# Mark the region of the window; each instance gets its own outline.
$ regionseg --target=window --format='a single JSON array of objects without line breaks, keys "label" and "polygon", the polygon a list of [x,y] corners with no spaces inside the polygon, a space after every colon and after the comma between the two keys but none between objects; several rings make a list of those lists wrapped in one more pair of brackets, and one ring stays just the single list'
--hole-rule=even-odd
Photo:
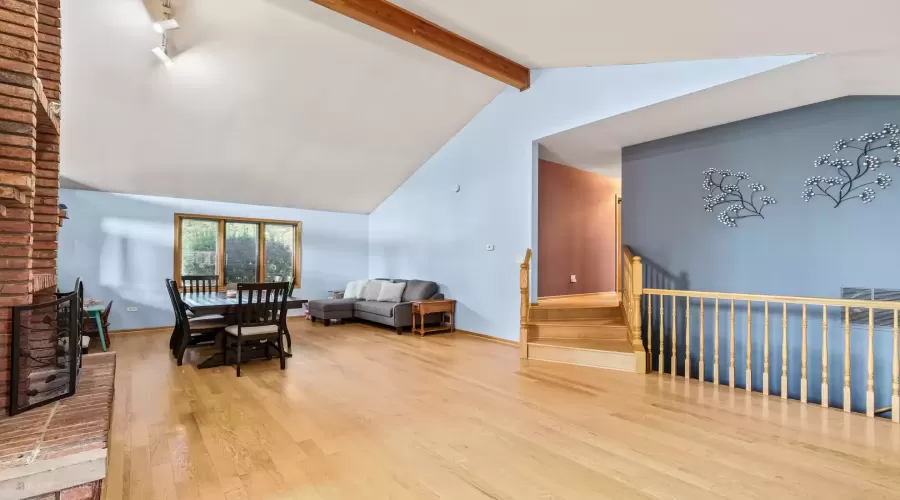
[{"label": "window", "polygon": [[253,223],[225,221],[225,243],[224,248],[225,268],[224,277],[225,283],[243,283],[259,281],[259,265],[260,257],[259,252],[260,230],[260,224]]},{"label": "window", "polygon": [[182,275],[219,275],[219,285],[223,286],[229,283],[287,281],[293,280],[299,285],[301,226],[299,222],[185,214],[175,214],[175,278],[179,283]]}]

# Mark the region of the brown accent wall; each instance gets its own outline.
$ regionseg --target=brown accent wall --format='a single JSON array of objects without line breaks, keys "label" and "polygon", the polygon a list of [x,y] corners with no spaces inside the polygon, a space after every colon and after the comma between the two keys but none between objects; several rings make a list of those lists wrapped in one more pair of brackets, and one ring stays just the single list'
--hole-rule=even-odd
[{"label": "brown accent wall", "polygon": [[[538,242],[538,296],[550,296],[615,291],[615,197],[620,191],[620,181],[608,177],[540,159],[539,165]],[[577,275],[577,283],[570,283],[571,274]]]}]

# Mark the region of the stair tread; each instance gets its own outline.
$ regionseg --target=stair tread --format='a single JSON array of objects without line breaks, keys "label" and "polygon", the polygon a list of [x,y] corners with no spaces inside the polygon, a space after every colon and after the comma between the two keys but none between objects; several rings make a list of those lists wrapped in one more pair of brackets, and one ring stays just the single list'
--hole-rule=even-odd
[{"label": "stair tread", "polygon": [[571,318],[569,319],[558,319],[546,320],[544,319],[532,320],[528,323],[532,325],[549,326],[591,326],[606,327],[611,326],[616,327],[620,326],[623,327],[627,326],[621,318]]},{"label": "stair tread", "polygon": [[615,340],[605,339],[563,339],[549,338],[543,339],[539,338],[528,341],[529,345],[537,345],[578,349],[608,351],[617,352],[632,353],[632,348],[626,339]]},{"label": "stair tread", "polygon": [[574,303],[570,304],[558,303],[547,304],[539,303],[530,305],[532,309],[543,310],[581,309],[616,309],[620,307],[620,303],[618,302],[600,303]]},{"label": "stair tread", "polygon": [[544,297],[538,297],[538,307],[568,308],[577,307],[618,307],[619,301],[619,294],[616,292],[601,292],[597,293],[562,296]]}]

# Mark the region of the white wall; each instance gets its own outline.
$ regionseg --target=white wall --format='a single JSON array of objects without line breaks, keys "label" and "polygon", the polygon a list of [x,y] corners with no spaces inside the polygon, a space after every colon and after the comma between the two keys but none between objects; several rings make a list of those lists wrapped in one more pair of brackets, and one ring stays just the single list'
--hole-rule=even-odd
[{"label": "white wall", "polygon": [[[171,198],[118,194],[65,189],[60,191],[60,201],[68,206],[69,219],[61,229],[59,240],[59,285],[64,290],[71,287],[77,276],[84,280],[86,296],[115,301],[110,322],[114,330],[174,325],[170,302],[164,287],[164,279],[174,275],[174,216],[175,212],[302,221],[302,259],[301,282],[295,294],[307,298],[326,298],[328,290],[343,289],[348,281],[366,277],[368,265],[367,215],[360,215]],[[126,307],[138,307],[138,312],[126,312]]]},{"label": "white wall", "polygon": [[[533,141],[560,131],[795,62],[806,56],[650,64],[644,65],[545,70],[532,72],[532,89],[522,93],[510,88],[503,92],[370,215],[369,222],[369,275],[437,280],[447,296],[458,300],[457,325],[462,329],[508,339],[517,339],[519,318],[518,262],[536,237],[533,221],[536,200],[535,170],[537,147]],[[484,251],[487,244],[496,245],[493,252]],[[457,183],[462,187],[458,194],[452,189]]]}]

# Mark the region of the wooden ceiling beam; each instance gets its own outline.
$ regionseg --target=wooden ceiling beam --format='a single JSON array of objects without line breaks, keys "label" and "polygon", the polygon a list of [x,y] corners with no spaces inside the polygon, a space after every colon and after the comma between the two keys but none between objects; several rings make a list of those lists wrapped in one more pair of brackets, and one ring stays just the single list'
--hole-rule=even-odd
[{"label": "wooden ceiling beam", "polygon": [[385,0],[309,0],[317,4],[379,30],[399,38],[507,84],[524,91],[530,87],[530,73],[529,69],[464,38]]}]

